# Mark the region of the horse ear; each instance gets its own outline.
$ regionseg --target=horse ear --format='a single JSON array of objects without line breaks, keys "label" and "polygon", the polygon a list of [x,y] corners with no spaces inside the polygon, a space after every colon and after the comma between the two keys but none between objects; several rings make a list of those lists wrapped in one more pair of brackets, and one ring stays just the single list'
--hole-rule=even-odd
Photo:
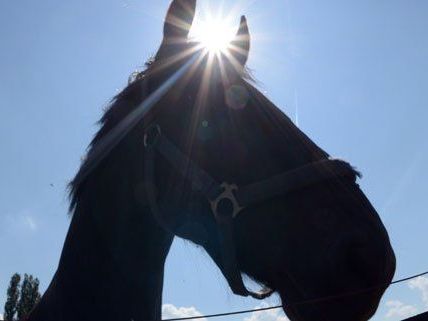
[{"label": "horse ear", "polygon": [[248,59],[250,47],[250,35],[248,26],[247,21],[245,16],[242,16],[241,19],[239,28],[237,33],[234,39],[231,43],[231,52],[236,59],[242,67],[244,67]]},{"label": "horse ear", "polygon": [[173,0],[169,8],[165,19],[164,30],[164,38],[168,38],[178,40],[186,39],[187,38],[195,16],[196,0]]}]

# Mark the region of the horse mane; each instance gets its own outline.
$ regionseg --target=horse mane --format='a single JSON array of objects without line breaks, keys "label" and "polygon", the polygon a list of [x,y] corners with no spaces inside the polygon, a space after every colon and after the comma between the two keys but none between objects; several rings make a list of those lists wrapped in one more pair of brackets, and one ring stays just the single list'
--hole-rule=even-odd
[{"label": "horse mane", "polygon": [[[144,90],[147,82],[147,74],[154,60],[150,59],[145,64],[145,69],[137,72],[133,72],[128,79],[128,83],[125,88],[111,99],[102,116],[96,123],[100,128],[94,136],[87,148],[86,155],[90,154],[96,145],[140,103],[148,93]],[[78,179],[81,173],[81,169],[85,166],[88,161],[88,157],[84,157],[79,170],[75,176],[68,185],[68,191],[70,203],[69,208],[69,213],[73,213],[78,203],[81,189],[87,178],[83,180]]]}]

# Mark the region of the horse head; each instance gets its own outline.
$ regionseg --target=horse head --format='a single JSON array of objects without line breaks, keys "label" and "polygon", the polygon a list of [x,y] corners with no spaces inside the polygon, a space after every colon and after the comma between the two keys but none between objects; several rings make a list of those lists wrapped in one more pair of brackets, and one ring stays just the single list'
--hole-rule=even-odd
[{"label": "horse head", "polygon": [[[72,207],[78,206],[80,197],[90,191],[85,182],[103,171],[111,173],[115,168],[123,168],[123,176],[114,178],[129,186],[131,202],[126,205],[139,204],[141,213],[152,217],[164,231],[182,237],[202,246],[221,270],[235,293],[263,298],[275,291],[282,299],[285,313],[293,320],[360,321],[369,319],[376,310],[382,295],[394,275],[395,259],[387,233],[378,215],[357,184],[358,173],[347,163],[333,159],[299,130],[287,116],[255,88],[246,69],[251,37],[247,21],[244,16],[227,50],[213,53],[188,37],[195,13],[196,0],[174,0],[170,6],[165,20],[162,44],[145,71],[137,74],[131,82],[116,98],[102,120],[102,127],[94,140],[86,162],[72,184]],[[248,291],[242,281],[241,274],[246,274],[266,289],[260,292]],[[102,145],[109,153],[97,152],[97,145]],[[114,180],[104,180],[103,188],[107,189]],[[139,107],[143,106],[144,117],[138,118]],[[114,131],[113,139],[105,138]],[[118,200],[114,206],[121,207]]]}]

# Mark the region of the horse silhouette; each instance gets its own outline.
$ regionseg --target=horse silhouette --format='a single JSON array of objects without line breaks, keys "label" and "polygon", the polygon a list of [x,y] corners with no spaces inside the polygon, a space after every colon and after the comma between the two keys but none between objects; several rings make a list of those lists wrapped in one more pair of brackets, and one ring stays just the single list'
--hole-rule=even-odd
[{"label": "horse silhouette", "polygon": [[[276,291],[282,299],[285,313],[292,321],[366,321],[375,313],[382,295],[392,278],[395,270],[395,257],[386,231],[377,213],[356,183],[359,174],[346,162],[333,159],[297,128],[287,116],[255,88],[245,67],[250,49],[250,34],[245,16],[228,51],[212,54],[187,37],[195,12],[196,0],[173,0],[165,19],[163,40],[157,53],[144,70],[133,77],[127,87],[115,97],[100,121],[101,128],[90,144],[88,155],[70,186],[71,222],[56,273],[40,302],[27,319],[31,321],[160,320],[164,265],[174,236],[180,236],[202,246],[222,272],[234,293],[261,299]],[[247,275],[265,288],[259,292],[248,291],[242,281],[241,274]]]}]

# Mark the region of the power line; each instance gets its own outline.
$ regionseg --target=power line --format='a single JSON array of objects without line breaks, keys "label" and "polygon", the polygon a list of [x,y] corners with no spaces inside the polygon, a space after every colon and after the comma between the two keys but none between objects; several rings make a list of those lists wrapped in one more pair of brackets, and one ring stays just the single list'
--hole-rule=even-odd
[{"label": "power line", "polygon": [[254,309],[231,312],[220,313],[201,316],[198,316],[179,318],[164,319],[161,321],[174,321],[193,320],[207,318],[205,319],[212,318],[243,314],[278,309],[286,307],[296,306],[317,303],[329,301],[335,299],[358,295],[364,293],[372,291],[383,287],[386,285],[394,285],[417,278],[426,275],[428,275],[428,271],[427,271],[412,276],[396,280],[390,283],[376,286],[356,291],[344,293],[338,295],[334,295],[321,298],[313,299],[297,302],[292,304],[269,307]]}]

